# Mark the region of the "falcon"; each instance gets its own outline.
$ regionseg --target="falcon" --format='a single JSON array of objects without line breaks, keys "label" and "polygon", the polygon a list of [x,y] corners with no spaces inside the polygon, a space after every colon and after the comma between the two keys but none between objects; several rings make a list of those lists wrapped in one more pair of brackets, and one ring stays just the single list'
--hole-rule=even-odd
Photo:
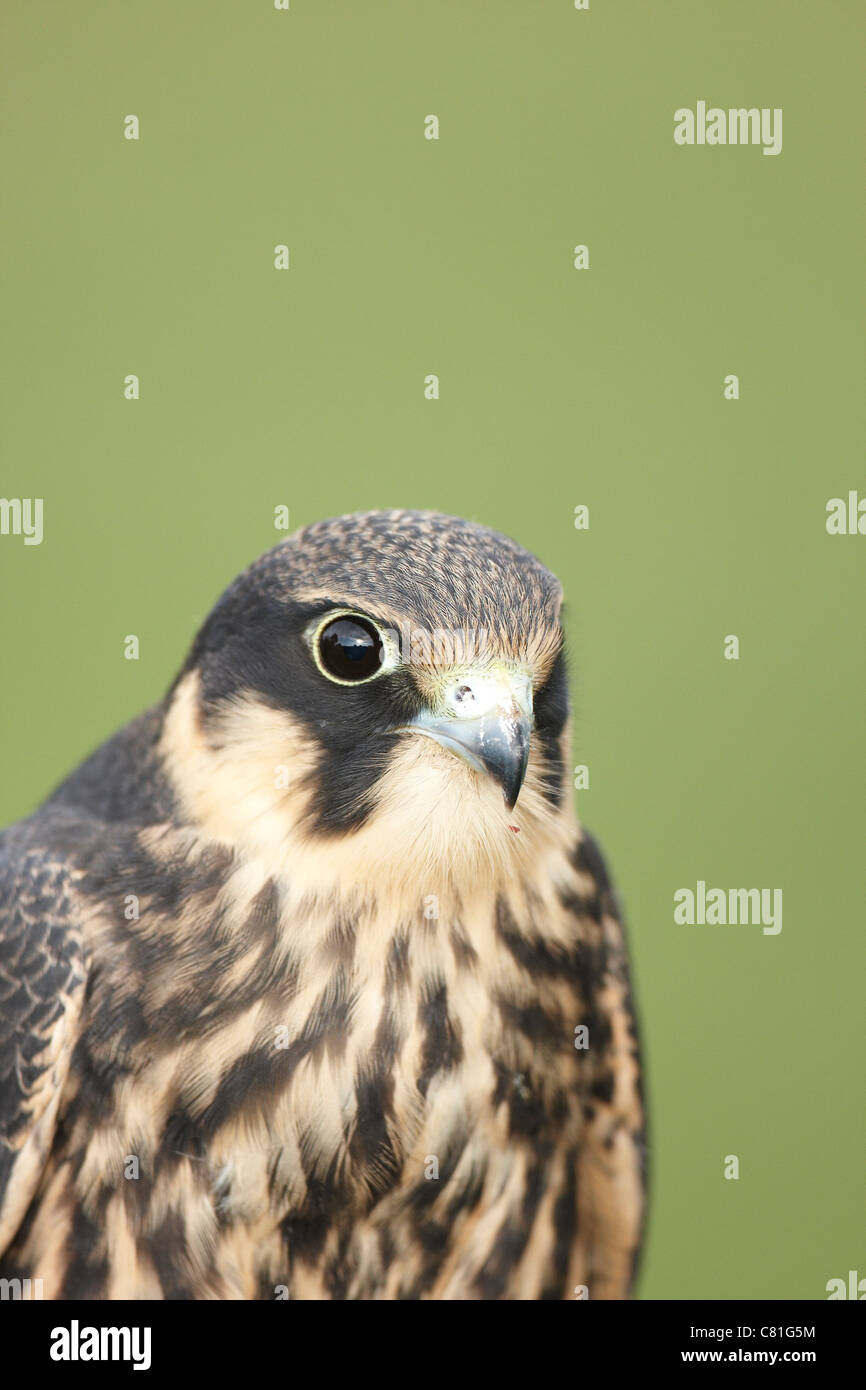
[{"label": "falcon", "polygon": [[0,834],[0,1277],[36,1281],[49,1299],[549,1300],[626,1298],[631,1290],[644,1219],[645,1125],[638,1043],[622,920],[599,847],[575,818],[569,764],[569,708],[558,580],[516,542],[474,523],[429,512],[390,511],[340,517],[304,528],[253,563],[214,605],[165,699],[116,734],[67,778],[35,814]]}]

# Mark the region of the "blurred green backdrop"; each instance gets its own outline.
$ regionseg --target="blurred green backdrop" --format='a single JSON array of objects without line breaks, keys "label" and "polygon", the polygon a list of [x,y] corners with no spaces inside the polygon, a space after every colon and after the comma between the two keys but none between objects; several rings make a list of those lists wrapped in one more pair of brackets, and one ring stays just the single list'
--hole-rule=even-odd
[{"label": "blurred green backdrop", "polygon": [[[744,0],[712,5],[493,0],[293,0],[285,13],[266,0],[152,0],[142,5],[13,1],[3,14],[3,188],[7,242],[2,268],[10,359],[3,379],[3,496],[44,498],[44,543],[1,535],[3,719],[0,824],[23,816],[100,740],[163,693],[211,602],[241,567],[276,540],[274,507],[288,505],[293,527],[346,510],[405,505],[449,510],[510,532],[559,574],[566,590],[575,705],[575,759],[591,769],[579,812],[604,842],[628,910],[647,1054],[652,1112],[653,1206],[639,1294],[653,1298],[824,1297],[827,1279],[866,1269],[863,1216],[864,537],[826,534],[826,500],[865,485],[851,403],[862,386],[857,89],[862,7]],[[784,109],[784,151],[675,146],[672,112],[695,103]],[[674,926],[673,892],[702,878],[711,886],[782,887],[784,928]],[[141,660],[123,660],[123,638],[138,634]],[[740,661],[723,659],[725,635],[739,635]],[[590,530],[574,529],[575,505],[590,506]],[[725,1155],[739,1156],[740,1180],[723,1179]],[[140,400],[124,399],[124,377],[140,376]],[[740,400],[723,398],[728,373],[740,376]],[[573,269],[576,244],[589,246],[590,269]],[[290,269],[273,268],[277,244],[290,247]],[[140,118],[140,140],[123,138],[128,114]],[[427,375],[439,375],[440,399],[424,399]],[[429,114],[440,119],[439,141],[423,138]]]}]

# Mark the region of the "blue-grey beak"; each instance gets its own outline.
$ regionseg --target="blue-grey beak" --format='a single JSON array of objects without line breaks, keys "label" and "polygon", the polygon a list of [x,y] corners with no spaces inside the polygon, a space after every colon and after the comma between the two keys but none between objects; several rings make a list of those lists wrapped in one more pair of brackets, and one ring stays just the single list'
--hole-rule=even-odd
[{"label": "blue-grey beak", "polygon": [[477,771],[489,774],[501,786],[506,805],[510,811],[516,803],[526,774],[533,720],[531,675],[522,668],[486,669],[468,669],[449,677],[442,687],[434,709],[425,709],[403,728],[429,737],[452,752]]}]

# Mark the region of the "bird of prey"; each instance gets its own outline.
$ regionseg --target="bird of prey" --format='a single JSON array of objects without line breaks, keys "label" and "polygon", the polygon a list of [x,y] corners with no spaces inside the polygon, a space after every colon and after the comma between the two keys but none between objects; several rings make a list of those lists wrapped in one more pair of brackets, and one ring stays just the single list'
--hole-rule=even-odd
[{"label": "bird of prey", "polygon": [[516,542],[476,524],[431,512],[389,511],[347,516],[308,526],[268,551],[233,582],[210,612],[167,696],[88,757],[35,813],[0,834],[0,1277],[40,1282],[45,1299],[533,1300],[628,1297],[643,1229],[645,1144],[641,1070],[623,927],[601,852],[574,815],[569,764],[569,711],[558,580]]}]

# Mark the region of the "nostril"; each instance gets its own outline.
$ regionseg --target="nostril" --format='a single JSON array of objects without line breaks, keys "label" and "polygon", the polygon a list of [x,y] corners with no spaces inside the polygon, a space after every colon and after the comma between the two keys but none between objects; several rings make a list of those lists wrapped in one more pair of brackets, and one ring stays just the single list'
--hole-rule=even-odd
[{"label": "nostril", "polygon": [[471,686],[467,684],[462,684],[453,691],[453,708],[458,711],[470,709],[476,704],[476,696]]}]

